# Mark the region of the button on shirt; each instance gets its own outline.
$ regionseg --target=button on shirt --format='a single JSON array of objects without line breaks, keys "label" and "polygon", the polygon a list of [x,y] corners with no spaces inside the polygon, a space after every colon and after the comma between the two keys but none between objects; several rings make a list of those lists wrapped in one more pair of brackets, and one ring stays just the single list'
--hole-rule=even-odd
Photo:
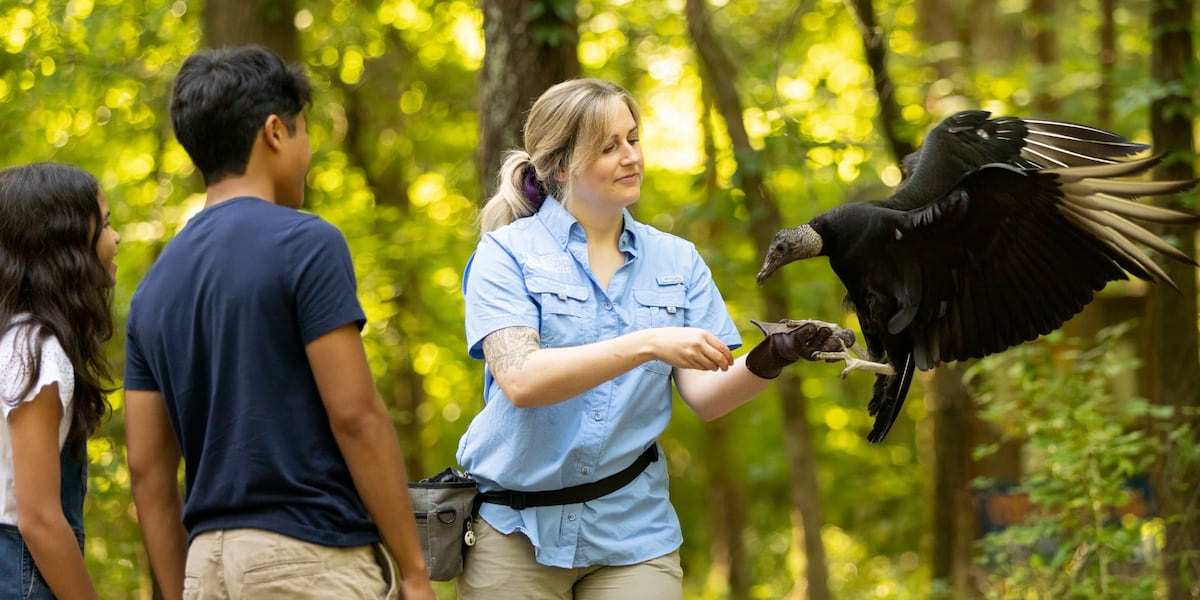
[{"label": "button on shirt", "polygon": [[[482,339],[492,332],[509,327],[529,327],[539,332],[542,347],[571,347],[616,337],[641,329],[670,326],[696,327],[708,330],[734,350],[742,343],[708,268],[690,242],[636,222],[626,210],[620,246],[627,259],[603,290],[590,270],[583,227],[553,198],[547,198],[539,212],[483,236],[464,275],[466,341],[471,357],[483,358]],[[651,361],[569,400],[547,407],[516,408],[485,369],[485,405],[460,440],[458,462],[479,481],[482,491],[501,489],[525,491],[555,490],[596,481],[623,470],[657,439],[668,424],[672,408],[671,367],[662,361]],[[564,568],[636,564],[676,550],[683,542],[678,519],[669,501],[666,460],[654,461],[636,480],[606,497],[584,503],[517,510],[496,504],[483,504],[480,515],[502,533],[522,532],[534,544],[538,563]]]}]

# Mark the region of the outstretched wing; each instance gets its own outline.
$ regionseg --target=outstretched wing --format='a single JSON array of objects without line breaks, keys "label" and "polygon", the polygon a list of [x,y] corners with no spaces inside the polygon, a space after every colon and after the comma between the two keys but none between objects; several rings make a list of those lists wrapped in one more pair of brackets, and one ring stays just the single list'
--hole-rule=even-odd
[{"label": "outstretched wing", "polygon": [[999,163],[1025,168],[1047,168],[1115,164],[1119,159],[1149,149],[1146,145],[1132,142],[1116,133],[1085,125],[1062,121],[1027,119],[1009,116],[990,119],[990,112],[970,109],[949,116],[928,133],[921,148],[903,159],[902,164],[907,178],[887,202],[887,206],[904,210],[917,208],[943,197],[966,175],[988,164]]},{"label": "outstretched wing", "polygon": [[1146,171],[1160,160],[1160,156],[1105,165],[1029,171],[1005,165],[989,165],[964,177],[953,191],[931,205],[907,212],[908,223],[901,232],[903,253],[903,306],[887,327],[893,333],[910,330],[917,367],[928,370],[939,363],[985,356],[1051,332],[1080,311],[1107,282],[1127,278],[1126,273],[1148,280],[1175,285],[1160,267],[1137,245],[1141,243],[1177,260],[1196,265],[1193,260],[1131,220],[1197,225],[1198,216],[1133,202],[1134,196],[1169,194],[1194,186],[1195,181],[1140,181],[1113,179]]}]

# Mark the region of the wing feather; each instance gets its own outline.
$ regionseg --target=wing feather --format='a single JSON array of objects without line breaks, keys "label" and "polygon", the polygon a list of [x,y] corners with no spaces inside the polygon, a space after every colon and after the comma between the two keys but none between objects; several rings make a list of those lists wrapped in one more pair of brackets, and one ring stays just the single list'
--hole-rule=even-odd
[{"label": "wing feather", "polygon": [[1107,212],[1091,210],[1075,206],[1070,203],[1064,203],[1062,209],[1074,211],[1090,219],[1098,224],[1109,228],[1125,238],[1138,242],[1179,261],[1190,264],[1196,265],[1195,261],[1189,256],[1160,238],[1152,232],[1137,224]]},{"label": "wing feather", "polygon": [[[1112,191],[1157,194],[1187,188],[1195,182],[1173,182],[1122,186],[1101,175],[1136,173],[1139,169],[1087,167],[1050,172],[1024,171],[1000,165],[986,167],[964,178],[958,188],[967,194],[966,209],[943,210],[937,205],[909,212],[920,226],[906,235],[919,252],[923,283],[922,306],[913,322],[914,355],[921,370],[943,362],[985,356],[1048,333],[1082,310],[1109,281],[1128,278],[1126,273],[1148,280],[1172,283],[1164,271],[1138,245],[1145,245],[1179,261],[1195,264],[1192,259],[1146,229],[1125,218],[1130,213],[1173,222],[1197,222],[1196,216],[1165,209],[1141,211],[1138,203],[1105,194]],[[1141,170],[1155,162],[1145,161]]]},{"label": "wing feather", "polygon": [[1058,175],[1065,180],[1076,180],[1088,177],[1122,177],[1135,175],[1143,172],[1161,162],[1165,155],[1157,154],[1140,159],[1118,161],[1113,163],[1087,166],[1075,166],[1068,168],[1045,168],[1042,172]]},{"label": "wing feather", "polygon": [[990,118],[991,113],[980,110],[969,110],[952,114],[929,131],[918,151],[903,158],[901,165],[906,178],[895,194],[885,202],[887,206],[904,210],[917,208],[944,196],[964,176],[988,164],[1001,163],[1025,169],[1078,167],[1082,166],[1119,167],[1123,162],[1121,158],[1147,150],[1149,146],[1131,141],[1114,132],[1076,123],[1041,119],[1025,119],[1009,116]]},{"label": "wing feather", "polygon": [[[1053,145],[1075,150],[1079,153],[1095,155],[1097,158],[1129,156],[1150,149],[1147,145],[1131,141],[1116,133],[1088,125],[1073,122],[1026,118],[1022,119],[1029,131],[1029,137],[1052,138],[1059,141]],[[1097,162],[1108,162],[1101,160]]]},{"label": "wing feather", "polygon": [[1152,205],[1144,204],[1101,193],[1096,193],[1091,195],[1075,196],[1064,198],[1069,203],[1086,209],[1106,211],[1123,217],[1163,224],[1178,225],[1193,224],[1200,220],[1200,216],[1194,215]]},{"label": "wing feather", "polygon": [[1070,207],[1064,207],[1064,214],[1069,213],[1072,221],[1082,228],[1088,231],[1114,252],[1114,260],[1125,259],[1124,268],[1143,279],[1167,283],[1178,290],[1177,286],[1161,267],[1154,262],[1148,255],[1125,237],[1111,228],[1096,222],[1096,220],[1082,215]]},{"label": "wing feather", "polygon": [[957,303],[948,303],[950,308],[963,307],[957,309],[963,311],[965,323],[965,328],[968,332],[963,341],[963,347],[980,347],[984,342],[995,338],[995,331],[992,314],[991,297],[980,293],[979,287],[973,278],[960,273],[962,279],[960,295],[966,301]]}]

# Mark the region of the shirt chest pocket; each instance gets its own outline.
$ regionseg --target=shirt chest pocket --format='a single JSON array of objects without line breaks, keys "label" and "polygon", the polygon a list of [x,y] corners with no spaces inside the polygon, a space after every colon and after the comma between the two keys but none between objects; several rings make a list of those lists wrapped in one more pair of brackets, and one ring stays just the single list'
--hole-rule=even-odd
[{"label": "shirt chest pocket", "polygon": [[542,277],[526,279],[526,285],[529,292],[540,304],[540,326],[539,331],[542,347],[562,347],[577,346],[595,341],[596,335],[594,320],[594,312],[588,300],[590,295],[587,286],[554,280]]},{"label": "shirt chest pocket", "polygon": [[668,287],[633,289],[633,295],[635,302],[635,321],[638,329],[644,329],[654,327],[662,327],[685,326],[687,303],[686,292],[683,285],[674,285]]}]

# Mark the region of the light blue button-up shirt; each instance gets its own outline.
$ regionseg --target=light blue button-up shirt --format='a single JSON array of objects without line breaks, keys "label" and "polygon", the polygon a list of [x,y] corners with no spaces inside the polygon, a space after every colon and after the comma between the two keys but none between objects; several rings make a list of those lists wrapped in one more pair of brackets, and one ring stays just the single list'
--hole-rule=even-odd
[{"label": "light blue button-up shirt", "polygon": [[[691,243],[638,222],[626,211],[620,247],[627,259],[603,290],[590,270],[583,227],[553,198],[548,198],[538,213],[484,235],[468,264],[464,278],[466,341],[471,357],[483,358],[482,339],[490,333],[508,327],[528,327],[539,331],[542,347],[566,347],[586,344],[653,327],[683,326],[707,329],[734,350],[742,343],[709,270]],[[595,481],[625,469],[666,429],[672,410],[671,367],[662,361],[651,361],[564,402],[538,408],[516,408],[485,369],[485,404],[460,441],[457,458],[461,466],[478,480],[482,491],[501,489],[531,491],[554,490]],[[623,489],[586,503],[515,510],[507,506],[483,504],[480,515],[503,534],[518,531],[530,538],[540,564],[565,568],[639,563],[668,553],[681,546],[682,536],[677,516],[669,501],[666,459],[659,459]]]}]

